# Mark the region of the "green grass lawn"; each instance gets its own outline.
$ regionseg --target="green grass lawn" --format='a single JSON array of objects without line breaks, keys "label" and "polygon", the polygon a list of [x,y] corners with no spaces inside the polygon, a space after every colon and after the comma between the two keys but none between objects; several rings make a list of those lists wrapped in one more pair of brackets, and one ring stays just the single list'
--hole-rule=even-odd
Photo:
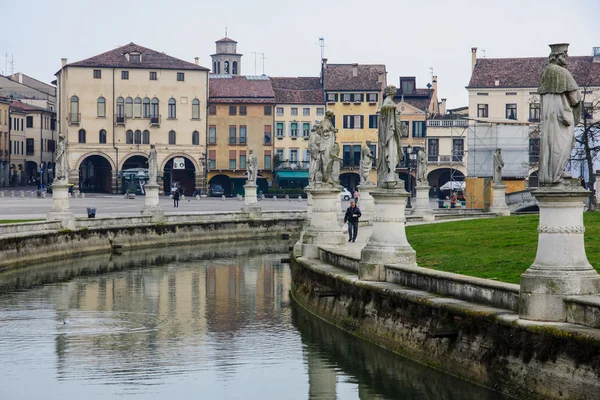
[{"label": "green grass lawn", "polygon": [[[506,217],[410,226],[406,228],[408,240],[417,253],[417,262],[419,266],[444,271],[519,284],[520,276],[533,262],[536,254],[538,235],[537,231],[538,215],[526,215]],[[586,251],[589,262],[600,272],[600,213],[584,213],[584,222],[586,227],[585,240]]]}]

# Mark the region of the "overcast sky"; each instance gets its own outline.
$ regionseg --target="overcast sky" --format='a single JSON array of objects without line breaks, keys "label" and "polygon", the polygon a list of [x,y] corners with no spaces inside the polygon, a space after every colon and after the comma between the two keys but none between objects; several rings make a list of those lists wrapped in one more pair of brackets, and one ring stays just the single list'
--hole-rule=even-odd
[{"label": "overcast sky", "polygon": [[[5,53],[14,58],[14,71],[24,73],[49,83],[60,66],[60,57],[67,57],[69,62],[80,60],[131,42],[191,61],[198,56],[202,65],[210,68],[210,54],[215,52],[215,41],[223,37],[227,24],[229,37],[238,41],[238,52],[243,53],[242,74],[255,74],[254,52],[265,54],[265,73],[271,76],[318,76],[320,59],[319,36],[325,39],[325,57],[332,63],[382,63],[387,66],[388,82],[397,86],[399,76],[417,76],[417,87],[425,87],[431,79],[430,67],[438,78],[439,96],[448,98],[449,108],[467,105],[466,86],[470,78],[470,47],[479,47],[478,57],[499,57],[548,56],[550,43],[569,42],[569,55],[591,55],[592,47],[600,45],[600,0],[506,0],[502,1],[432,0],[427,1],[303,0],[294,2],[283,0],[226,1],[136,0],[104,1],[70,0],[0,0],[3,28],[0,37],[0,71],[6,72]],[[257,55],[257,73],[262,73],[262,57]]]}]

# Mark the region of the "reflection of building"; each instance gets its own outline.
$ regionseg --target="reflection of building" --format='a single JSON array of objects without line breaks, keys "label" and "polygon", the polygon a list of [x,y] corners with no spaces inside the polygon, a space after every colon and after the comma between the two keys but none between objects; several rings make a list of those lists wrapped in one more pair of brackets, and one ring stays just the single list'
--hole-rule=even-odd
[{"label": "reflection of building", "polygon": [[[371,140],[373,156],[377,157],[377,110],[382,101],[383,91],[386,85],[386,72],[385,65],[345,64],[328,64],[326,59],[322,59],[322,79],[327,107],[335,112],[335,127],[339,129],[337,140],[341,147],[341,157],[343,161],[342,173],[340,177],[342,185],[348,188],[354,188],[358,185],[360,180],[359,173],[361,148],[367,140]],[[374,168],[369,179],[376,182],[376,172]]]},{"label": "reflection of building", "polygon": [[9,107],[10,103],[9,99],[2,96],[0,96],[0,187],[5,187],[9,186],[10,178],[10,143],[9,114],[10,116]]},{"label": "reflection of building", "polygon": [[299,78],[271,78],[277,104],[275,110],[274,151],[273,165],[275,172],[275,182],[281,188],[303,188],[308,185],[308,166],[310,159],[308,153],[308,140],[313,125],[324,118],[325,107],[323,93],[319,78],[303,77]]},{"label": "reflection of building", "polygon": [[120,189],[118,172],[125,169],[147,166],[147,156],[151,144],[155,144],[158,152],[159,175],[164,181],[164,191],[169,191],[172,183],[177,182],[185,189],[185,194],[191,193],[195,187],[202,186],[203,175],[200,160],[204,149],[207,120],[206,116],[208,69],[194,63],[187,62],[135,44],[131,43],[78,62],[67,64],[67,60],[63,58],[63,67],[56,73],[59,97],[59,128],[69,143],[70,181],[85,191],[116,192]]}]

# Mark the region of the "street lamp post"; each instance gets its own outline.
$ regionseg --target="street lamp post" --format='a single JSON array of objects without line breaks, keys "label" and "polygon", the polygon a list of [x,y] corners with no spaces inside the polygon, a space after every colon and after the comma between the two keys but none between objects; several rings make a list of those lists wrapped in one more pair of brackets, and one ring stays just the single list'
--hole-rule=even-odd
[{"label": "street lamp post", "polygon": [[413,164],[416,159],[416,154],[414,153],[414,149],[410,143],[407,147],[408,152],[407,150],[408,155],[407,159],[408,169],[408,188],[409,196],[407,202],[407,208],[412,208],[411,200],[412,196],[412,191],[413,187],[412,182],[412,174]]}]

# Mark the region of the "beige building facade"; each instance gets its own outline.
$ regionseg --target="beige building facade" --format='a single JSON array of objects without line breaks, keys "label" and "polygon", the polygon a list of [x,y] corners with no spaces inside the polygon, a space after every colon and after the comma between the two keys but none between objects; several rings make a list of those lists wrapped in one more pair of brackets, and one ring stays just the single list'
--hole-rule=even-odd
[{"label": "beige building facade", "polygon": [[151,145],[155,145],[158,153],[159,181],[164,192],[170,192],[172,186],[177,185],[188,195],[205,187],[205,175],[202,162],[206,149],[208,81],[208,69],[194,63],[187,62],[135,44],[130,44],[69,65],[63,58],[63,66],[57,74],[59,121],[59,131],[67,137],[70,168],[70,182],[83,191],[119,193],[129,190],[142,191],[144,171],[138,174],[141,178],[134,184],[127,179],[128,171],[147,168],[147,156]]},{"label": "beige building facade", "polygon": [[10,132],[9,125],[10,105],[10,101],[7,97],[0,96],[0,188],[8,187],[10,182]]},{"label": "beige building facade", "polygon": [[25,129],[25,122],[26,112],[18,104],[10,104],[9,117],[9,155],[10,159],[9,164],[9,186],[21,186],[27,184],[27,179],[25,171],[26,162],[25,147],[26,140]]}]

